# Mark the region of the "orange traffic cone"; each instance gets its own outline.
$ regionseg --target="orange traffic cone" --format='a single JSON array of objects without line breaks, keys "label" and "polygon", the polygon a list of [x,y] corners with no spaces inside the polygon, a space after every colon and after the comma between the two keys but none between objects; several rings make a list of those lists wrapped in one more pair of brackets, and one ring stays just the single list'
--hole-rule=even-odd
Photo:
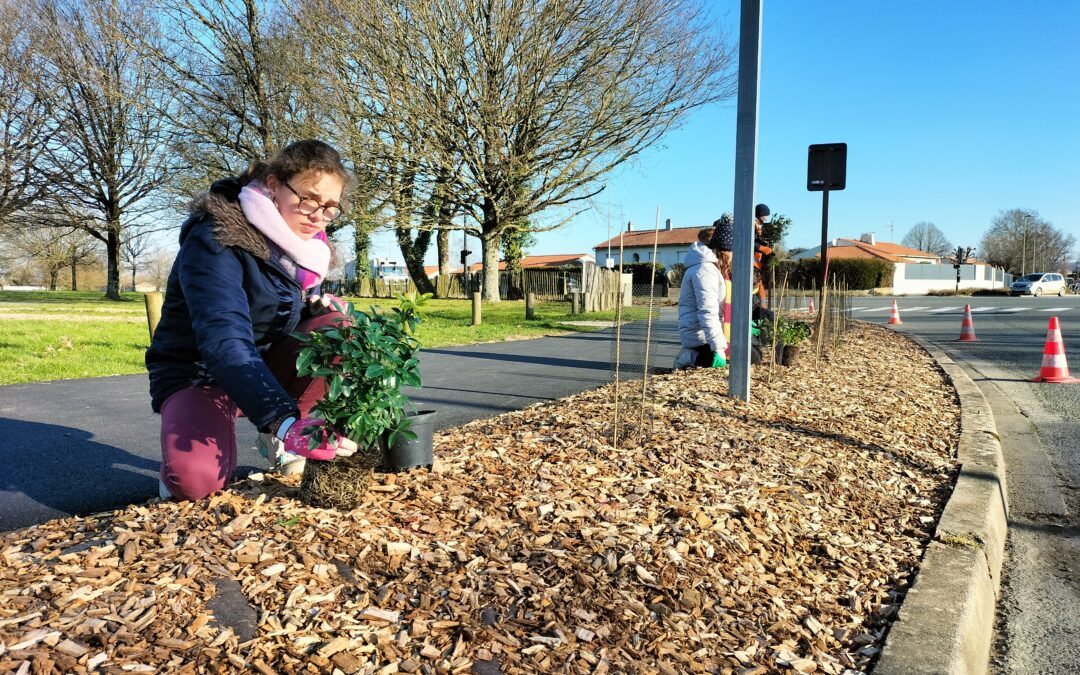
[{"label": "orange traffic cone", "polygon": [[1057,317],[1050,317],[1048,331],[1043,356],[1041,369],[1039,375],[1031,379],[1035,382],[1068,383],[1076,383],[1080,380],[1070,377],[1066,360],[1065,350],[1061,335]]},{"label": "orange traffic cone", "polygon": [[902,324],[899,314],[897,304],[895,298],[892,305],[891,314],[888,324]]},{"label": "orange traffic cone", "polygon": [[973,342],[978,341],[975,335],[973,324],[973,320],[970,305],[965,304],[965,311],[961,326],[960,336],[957,341],[966,342]]}]

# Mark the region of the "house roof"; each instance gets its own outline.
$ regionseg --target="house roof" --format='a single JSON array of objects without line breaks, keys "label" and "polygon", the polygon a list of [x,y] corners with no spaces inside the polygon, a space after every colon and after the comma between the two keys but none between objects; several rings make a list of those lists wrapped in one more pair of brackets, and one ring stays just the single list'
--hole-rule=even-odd
[{"label": "house roof", "polygon": [[[667,230],[659,230],[656,234],[656,242],[657,246],[672,245],[688,245],[696,241],[698,232],[707,226],[698,226],[700,227],[674,228]],[[652,247],[654,243],[654,231],[649,230],[622,232],[622,244],[624,248],[641,247]],[[605,248],[610,244],[614,250],[620,245],[620,235],[612,238],[594,246],[594,250]]]},{"label": "house roof", "polygon": [[[424,271],[427,276],[434,276],[438,275],[439,271],[439,267],[437,266],[425,266]],[[449,272],[452,274],[457,274],[462,272],[462,267],[459,265],[449,267]]]},{"label": "house roof", "polygon": [[846,239],[838,240],[838,246],[829,246],[829,257],[833,259],[846,258],[879,259],[894,262],[898,261],[896,257],[864,242]]},{"label": "house roof", "polygon": [[[921,258],[937,260],[938,256],[934,254],[887,242],[877,242],[873,245],[856,239],[838,238],[835,245],[829,245],[829,254],[832,259],[846,258],[879,259],[894,262],[900,262],[904,259]],[[820,247],[816,247],[801,257],[820,257]]]},{"label": "house roof", "polygon": [[594,261],[594,257],[590,254],[584,253],[576,253],[574,254],[538,255],[530,256],[525,256],[522,260],[522,268],[531,268],[558,267],[579,262],[584,259],[585,260]]},{"label": "house roof", "polygon": [[[593,262],[595,258],[589,253],[576,253],[574,254],[561,254],[526,256],[522,258],[522,267],[528,269],[545,269],[558,268],[585,260]],[[424,266],[425,275],[436,276],[439,271],[439,266]],[[469,265],[469,272],[475,272],[482,270],[483,265],[480,260]],[[463,271],[460,265],[450,266],[450,274],[459,274]],[[502,259],[499,263],[499,271],[506,270],[506,261]]]},{"label": "house roof", "polygon": [[937,259],[941,257],[936,254],[888,242],[876,242],[876,247],[887,253],[897,256],[910,257],[921,257]]}]

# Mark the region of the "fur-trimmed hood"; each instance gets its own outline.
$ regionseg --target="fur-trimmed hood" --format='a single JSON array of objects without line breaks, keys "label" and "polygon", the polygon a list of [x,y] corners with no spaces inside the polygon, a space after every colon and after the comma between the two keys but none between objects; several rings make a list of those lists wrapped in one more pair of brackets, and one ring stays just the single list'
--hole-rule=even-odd
[{"label": "fur-trimmed hood", "polygon": [[214,239],[222,246],[240,248],[263,260],[269,260],[271,253],[266,237],[260,232],[246,219],[239,201],[239,192],[243,185],[240,180],[234,177],[216,181],[209,190],[196,196],[189,204],[189,217],[182,228],[179,241],[184,240],[194,225],[208,219],[211,221]]}]

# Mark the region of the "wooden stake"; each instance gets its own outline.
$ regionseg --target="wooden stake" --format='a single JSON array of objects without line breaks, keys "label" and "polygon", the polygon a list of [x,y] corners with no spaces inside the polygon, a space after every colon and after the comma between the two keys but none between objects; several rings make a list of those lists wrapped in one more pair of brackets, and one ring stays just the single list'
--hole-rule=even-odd
[{"label": "wooden stake", "polygon": [[148,325],[151,341],[160,320],[163,303],[163,295],[159,292],[149,292],[144,294],[144,298],[147,316]]},{"label": "wooden stake", "polygon": [[654,229],[654,241],[650,272],[649,302],[648,309],[646,341],[644,347],[644,355],[641,402],[639,413],[639,445],[643,444],[644,430],[644,418],[646,405],[649,361],[649,354],[651,339],[652,316],[654,303],[654,292],[656,268],[656,262],[660,216],[660,207],[657,205]]},{"label": "wooden stake", "polygon": [[623,244],[624,232],[620,232],[619,259],[619,267],[616,288],[616,344],[615,367],[615,400],[613,430],[613,448],[618,450],[619,397],[620,399],[620,372],[621,354],[622,298],[621,283],[622,277],[624,248]]}]

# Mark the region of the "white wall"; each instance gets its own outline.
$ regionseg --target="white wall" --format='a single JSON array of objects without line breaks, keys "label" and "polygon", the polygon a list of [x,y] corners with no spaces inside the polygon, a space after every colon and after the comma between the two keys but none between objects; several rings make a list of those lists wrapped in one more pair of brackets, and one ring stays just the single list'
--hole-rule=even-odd
[{"label": "white wall", "polygon": [[[657,247],[657,261],[668,269],[676,263],[685,263],[685,259],[689,251],[689,244],[684,245],[666,245]],[[647,247],[624,247],[624,256],[626,264],[635,262],[634,257],[635,252],[639,257],[639,262],[647,262],[651,260],[653,251],[651,246]],[[597,264],[602,267],[606,266],[607,252],[607,247],[595,249]],[[617,268],[619,262],[619,252],[617,246],[612,246],[611,256]]]},{"label": "white wall", "polygon": [[[908,263],[896,263],[892,290],[896,294],[923,295],[934,290],[954,290],[956,286],[955,273],[950,279],[906,279]],[[963,277],[970,276],[970,272],[962,276],[960,283],[960,288],[986,289],[1005,288],[1004,280],[985,280],[985,265],[979,265],[969,266],[965,265],[963,271],[975,267],[975,279]],[[916,263],[910,263],[913,267],[922,265]]]}]

